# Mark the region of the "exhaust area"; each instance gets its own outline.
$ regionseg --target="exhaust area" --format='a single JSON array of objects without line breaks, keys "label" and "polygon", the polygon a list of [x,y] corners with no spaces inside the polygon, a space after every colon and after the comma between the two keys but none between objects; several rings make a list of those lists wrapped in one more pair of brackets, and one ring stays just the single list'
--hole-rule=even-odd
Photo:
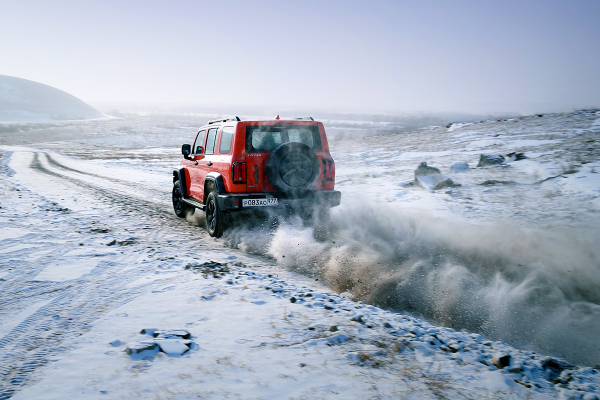
[{"label": "exhaust area", "polygon": [[373,205],[367,201],[357,200],[332,209],[330,239],[321,242],[314,239],[312,227],[305,227],[300,219],[291,218],[274,223],[272,217],[260,222],[243,224],[225,232],[224,238],[227,245],[250,253],[270,256],[287,269],[322,279],[338,293],[345,293],[355,299],[384,308],[412,314],[454,329],[480,333],[492,340],[500,340],[517,347],[563,358],[575,364],[593,366],[600,364],[600,347],[597,341],[600,329],[600,236],[597,225],[584,228],[549,227],[543,230],[529,230],[509,221],[495,224],[477,225],[458,220],[438,219],[423,211],[400,211],[385,205]]}]

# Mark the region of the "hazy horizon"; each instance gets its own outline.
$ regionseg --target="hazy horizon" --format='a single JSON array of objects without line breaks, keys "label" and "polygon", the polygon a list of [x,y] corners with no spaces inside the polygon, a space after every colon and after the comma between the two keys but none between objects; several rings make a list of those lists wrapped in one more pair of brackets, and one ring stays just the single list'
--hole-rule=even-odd
[{"label": "hazy horizon", "polygon": [[155,107],[238,108],[264,110],[323,110],[329,112],[393,114],[422,113],[538,113],[600,107],[600,55],[598,51],[600,2],[589,0],[569,2],[532,0],[496,3],[475,1],[369,2],[312,1],[292,4],[264,1],[251,4],[244,2],[135,1],[91,3],[63,0],[49,3],[38,0],[4,3],[0,17],[0,31],[7,40],[0,42],[0,74],[36,81],[63,90],[90,104],[142,104]]}]

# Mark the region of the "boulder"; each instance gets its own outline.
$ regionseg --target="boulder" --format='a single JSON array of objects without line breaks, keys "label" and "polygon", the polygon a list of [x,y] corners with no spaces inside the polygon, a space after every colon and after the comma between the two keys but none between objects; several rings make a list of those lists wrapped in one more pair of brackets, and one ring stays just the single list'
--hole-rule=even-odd
[{"label": "boulder", "polygon": [[441,174],[435,175],[421,176],[416,178],[416,182],[422,187],[428,190],[433,191],[448,187],[453,187],[460,186],[453,182],[450,178],[446,176]]},{"label": "boulder", "polygon": [[466,162],[460,162],[453,164],[450,168],[451,172],[457,173],[464,172],[468,171],[469,169],[468,163]]},{"label": "boulder", "polygon": [[440,174],[440,170],[434,167],[432,167],[428,166],[426,162],[422,162],[415,171],[415,177],[431,175],[436,174]]},{"label": "boulder", "polygon": [[142,352],[147,351],[157,350],[158,352],[158,344],[153,341],[143,341],[141,342],[128,345],[127,350],[126,348],[126,353],[130,355],[142,353]]},{"label": "boulder", "polygon": [[137,343],[128,345],[125,351],[133,360],[153,360],[160,350],[159,346],[153,341],[144,341]]},{"label": "boulder", "polygon": [[499,165],[504,163],[505,159],[505,157],[501,155],[488,155],[482,154],[481,153],[479,162],[477,166],[478,167],[482,167],[494,165]]},{"label": "boulder", "polygon": [[456,184],[448,177],[440,173],[440,170],[434,167],[427,166],[427,162],[422,162],[419,166],[415,171],[415,183],[420,186],[428,190],[432,191],[441,189],[447,187],[452,187],[461,186]]}]

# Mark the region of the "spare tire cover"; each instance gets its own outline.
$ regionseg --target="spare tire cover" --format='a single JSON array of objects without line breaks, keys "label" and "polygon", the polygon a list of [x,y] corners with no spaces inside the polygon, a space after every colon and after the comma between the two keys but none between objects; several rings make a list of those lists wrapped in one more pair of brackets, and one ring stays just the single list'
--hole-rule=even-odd
[{"label": "spare tire cover", "polygon": [[266,173],[268,181],[276,190],[287,194],[293,197],[301,196],[307,191],[313,187],[319,175],[319,164],[318,159],[311,148],[302,143],[292,142],[288,142],[280,145],[271,152],[266,164]]}]

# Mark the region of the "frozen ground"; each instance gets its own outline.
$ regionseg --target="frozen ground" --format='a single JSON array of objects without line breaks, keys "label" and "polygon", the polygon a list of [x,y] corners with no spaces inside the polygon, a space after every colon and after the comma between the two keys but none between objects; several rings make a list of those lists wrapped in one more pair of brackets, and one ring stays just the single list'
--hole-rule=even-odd
[{"label": "frozen ground", "polygon": [[[598,337],[600,333],[598,213],[600,205],[599,152],[600,113],[593,111],[438,127],[402,134],[331,142],[343,205],[334,211],[331,240],[315,243],[310,231],[289,222],[274,232],[257,226],[233,229],[216,242],[201,229],[202,217],[183,222],[173,215],[170,204],[171,168],[178,163],[178,146],[190,141],[199,122],[193,117],[132,117],[118,120],[42,125],[5,125],[1,134],[0,285],[0,399],[9,398],[417,398],[597,398],[600,390]],[[462,186],[432,192],[410,184],[418,165],[425,160]],[[528,159],[476,169],[480,154],[505,154],[522,151]],[[154,339],[140,330],[185,328],[192,336],[188,339]],[[164,352],[152,350],[129,356],[125,350],[148,342],[162,344]],[[469,170],[451,173],[450,165],[467,161]]]}]

